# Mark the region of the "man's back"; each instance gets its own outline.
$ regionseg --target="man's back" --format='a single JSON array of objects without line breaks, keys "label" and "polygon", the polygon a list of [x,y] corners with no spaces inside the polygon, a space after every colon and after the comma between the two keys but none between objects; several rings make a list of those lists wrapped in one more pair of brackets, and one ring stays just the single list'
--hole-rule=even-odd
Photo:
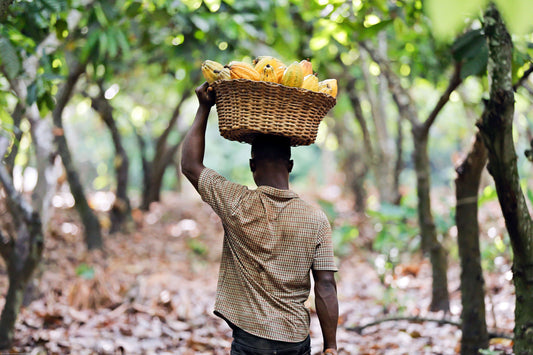
[{"label": "man's back", "polygon": [[324,214],[299,198],[294,192],[261,185],[255,190],[249,190],[244,186],[230,182],[211,170],[205,169],[200,176],[199,191],[203,199],[210,204],[222,220],[225,232],[223,251],[215,311],[239,327],[255,335],[275,340],[296,342],[301,341],[308,335],[309,321],[309,313],[304,304],[310,294],[310,270],[336,270],[333,260],[329,224]]}]

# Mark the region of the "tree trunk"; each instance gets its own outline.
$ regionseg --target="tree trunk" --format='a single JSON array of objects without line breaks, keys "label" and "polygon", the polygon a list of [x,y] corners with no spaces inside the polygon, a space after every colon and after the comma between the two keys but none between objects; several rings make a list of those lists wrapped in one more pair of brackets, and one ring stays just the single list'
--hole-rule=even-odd
[{"label": "tree trunk", "polygon": [[144,176],[143,197],[141,205],[141,210],[149,210],[150,203],[160,201],[160,193],[162,186],[164,174],[168,166],[172,163],[174,156],[177,152],[180,144],[183,137],[180,137],[179,141],[173,145],[168,146],[168,138],[173,129],[174,130],[180,116],[182,106],[186,100],[191,96],[192,89],[185,88],[181,98],[173,112],[172,116],[162,135],[157,139],[155,154],[151,162],[146,161],[146,155],[144,152],[141,154],[144,158],[143,165],[143,172],[149,174]]},{"label": "tree trunk", "polygon": [[102,119],[111,132],[112,139],[115,150],[115,162],[116,184],[115,201],[110,212],[110,218],[111,222],[110,233],[118,232],[124,229],[124,225],[131,217],[131,208],[130,201],[127,195],[127,190],[129,174],[129,160],[125,150],[122,144],[122,140],[113,116],[113,109],[109,102],[105,97],[103,88],[100,86],[100,93],[98,97],[92,98],[92,106],[100,115]]},{"label": "tree trunk", "polygon": [[468,154],[461,164],[456,168],[457,176],[455,181],[456,187],[456,221],[458,236],[458,245],[461,264],[461,280],[462,324],[461,354],[465,355],[478,353],[480,349],[488,348],[489,340],[485,317],[484,286],[484,280],[482,271],[479,241],[478,206],[478,194],[480,183],[481,173],[487,161],[487,151],[478,132]]},{"label": "tree trunk", "polygon": [[[398,199],[399,191],[393,191],[393,166],[392,161],[393,159],[390,139],[390,135],[387,128],[385,112],[381,106],[385,100],[383,95],[386,93],[380,91],[376,92],[374,83],[365,63],[368,60],[366,52],[362,52],[361,57],[363,61],[362,69],[364,78],[367,96],[371,106],[372,116],[375,130],[374,132],[376,145],[374,151],[373,169],[376,186],[379,190],[380,200],[391,204]],[[383,78],[377,78],[380,89],[383,84]]]},{"label": "tree trunk", "polygon": [[[352,78],[351,80],[346,81],[345,89],[348,94],[354,114],[356,120],[361,130],[363,142],[362,148],[355,147],[353,138],[346,139],[345,134],[346,130],[338,131],[339,140],[347,155],[343,164],[346,177],[346,183],[351,189],[355,196],[355,211],[359,213],[364,213],[366,209],[366,200],[367,194],[364,185],[364,181],[368,173],[369,167],[372,167],[375,176],[377,173],[377,159],[375,155],[371,138],[361,106],[360,100],[356,90],[356,80]],[[355,153],[359,150],[363,151],[363,155]]]},{"label": "tree trunk", "polygon": [[430,311],[449,311],[449,302],[447,276],[447,259],[446,252],[437,238],[437,233],[431,209],[430,184],[430,165],[428,151],[428,135],[423,133],[420,128],[413,128],[414,146],[413,158],[414,162],[417,184],[418,205],[417,206],[419,223],[422,239],[422,250],[429,255],[432,266],[432,299],[430,307]]},{"label": "tree trunk", "polygon": [[346,186],[354,196],[354,210],[358,213],[363,214],[366,210],[366,199],[367,195],[364,183],[368,170],[364,156],[367,156],[366,151],[358,153],[363,150],[355,145],[356,140],[353,139],[353,132],[347,126],[343,120],[335,120],[333,128],[333,132],[337,138],[339,144],[342,148],[339,153],[341,156],[339,157],[341,170],[344,172],[345,180],[344,186]]},{"label": "tree trunk", "polygon": [[14,134],[14,143],[11,151],[6,158],[5,161],[6,166],[10,174],[14,173],[13,172],[15,158],[18,153],[19,144],[22,137],[23,132],[20,128],[20,126],[25,109],[25,106],[19,101],[16,106],[12,114],[11,115],[13,120]]},{"label": "tree trunk", "polygon": [[79,214],[85,230],[85,241],[88,249],[92,249],[101,248],[103,245],[99,220],[88,204],[83,187],[76,169],[74,165],[63,129],[62,118],[63,109],[70,98],[75,85],[77,81],[85,69],[84,65],[74,63],[73,68],[69,74],[65,83],[58,94],[56,106],[53,111],[53,119],[55,131],[55,142],[57,146],[59,155],[65,168],[70,189],[75,201],[75,206]]},{"label": "tree trunk", "polygon": [[403,139],[402,118],[401,115],[398,119],[398,132],[396,142],[396,159],[394,171],[393,176],[394,191],[398,192],[397,193],[396,199],[392,202],[396,205],[400,205],[402,197],[400,190],[400,176],[402,171],[404,167],[403,154]]},{"label": "tree trunk", "polygon": [[485,13],[484,29],[489,49],[488,71],[490,87],[490,97],[486,104],[485,112],[477,124],[479,128],[484,142],[488,150],[488,170],[494,179],[497,193],[509,235],[513,252],[513,272],[516,297],[514,339],[514,353],[519,354],[533,354],[533,223],[520,184],[517,166],[517,158],[512,134],[514,109],[514,94],[511,80],[512,50],[512,43],[511,38],[495,5],[491,3]]},{"label": "tree trunk", "polygon": [[[0,182],[5,191],[7,206],[13,221],[13,227],[8,229],[17,234],[16,239],[13,235],[5,236],[0,230],[0,254],[4,259],[7,267],[9,286],[5,299],[4,307],[0,316],[0,349],[7,349],[13,341],[15,323],[21,306],[25,289],[34,271],[41,261],[44,243],[44,237],[40,217],[15,189],[10,174],[4,165],[0,165]],[[0,136],[0,156],[4,156],[6,145],[1,141],[6,138]]]}]

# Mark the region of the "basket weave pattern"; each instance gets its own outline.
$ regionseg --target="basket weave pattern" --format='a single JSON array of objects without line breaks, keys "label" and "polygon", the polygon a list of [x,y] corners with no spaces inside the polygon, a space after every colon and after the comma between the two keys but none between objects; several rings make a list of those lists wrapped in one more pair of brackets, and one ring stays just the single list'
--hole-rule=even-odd
[{"label": "basket weave pattern", "polygon": [[291,146],[308,145],[314,143],[320,122],[327,113],[336,103],[336,99],[329,95],[298,88],[289,87],[275,83],[243,79],[218,81],[212,84],[216,94],[216,104],[219,121],[219,131],[224,138],[245,143],[251,143],[257,134],[267,134],[280,135],[290,138]]}]

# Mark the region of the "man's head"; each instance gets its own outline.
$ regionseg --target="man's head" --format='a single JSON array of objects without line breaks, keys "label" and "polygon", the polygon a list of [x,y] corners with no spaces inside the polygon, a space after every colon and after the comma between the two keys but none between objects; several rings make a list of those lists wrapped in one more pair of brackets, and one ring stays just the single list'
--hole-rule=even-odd
[{"label": "man's head", "polygon": [[263,165],[264,164],[272,165],[286,168],[289,173],[292,169],[293,163],[291,159],[291,148],[289,139],[285,137],[273,135],[258,135],[253,141],[251,147],[251,154],[250,167],[253,173],[259,164]]}]

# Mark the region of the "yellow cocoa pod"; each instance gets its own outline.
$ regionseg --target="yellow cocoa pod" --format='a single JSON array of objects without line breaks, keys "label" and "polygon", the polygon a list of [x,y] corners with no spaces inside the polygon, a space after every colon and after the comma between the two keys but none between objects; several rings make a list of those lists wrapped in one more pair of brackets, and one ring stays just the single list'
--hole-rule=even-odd
[{"label": "yellow cocoa pod", "polygon": [[215,81],[220,80],[230,80],[231,78],[230,69],[225,67],[220,70],[214,70],[215,76],[216,74]]},{"label": "yellow cocoa pod", "polygon": [[283,65],[276,69],[277,77],[277,82],[280,83],[281,83],[283,75],[286,69],[286,67],[287,66]]},{"label": "yellow cocoa pod", "polygon": [[305,89],[306,89],[317,92],[319,91],[319,81],[317,76],[313,74],[309,74],[305,76],[301,87]]},{"label": "yellow cocoa pod", "polygon": [[269,82],[273,82],[277,83],[277,75],[276,75],[274,67],[273,67],[269,64],[267,64],[263,69],[261,73],[260,80],[262,81]]},{"label": "yellow cocoa pod", "polygon": [[256,71],[258,71],[258,73],[262,73],[267,64],[273,67],[277,77],[276,82],[280,82],[284,71],[286,67],[285,66],[283,62],[278,59],[274,57],[268,56],[261,56],[263,57],[258,57],[254,60],[255,66]]},{"label": "yellow cocoa pod", "polygon": [[260,75],[251,64],[245,62],[235,61],[231,61],[227,66],[230,72],[231,79],[246,79],[258,81],[260,79]]},{"label": "yellow cocoa pod", "polygon": [[335,79],[327,79],[318,83],[319,85],[319,92],[322,92],[330,95],[334,97],[338,96],[337,95],[337,80]]},{"label": "yellow cocoa pod", "polygon": [[305,59],[299,62],[302,68],[304,78],[308,75],[313,73],[312,63],[308,60]]},{"label": "yellow cocoa pod", "polygon": [[297,87],[301,87],[303,80],[303,75],[302,68],[299,63],[295,61],[286,68],[283,75],[280,83],[286,86]]},{"label": "yellow cocoa pod", "polygon": [[223,65],[215,61],[209,60],[205,60],[202,64],[201,69],[204,77],[209,84],[213,83],[217,78],[218,74],[224,67]]}]

